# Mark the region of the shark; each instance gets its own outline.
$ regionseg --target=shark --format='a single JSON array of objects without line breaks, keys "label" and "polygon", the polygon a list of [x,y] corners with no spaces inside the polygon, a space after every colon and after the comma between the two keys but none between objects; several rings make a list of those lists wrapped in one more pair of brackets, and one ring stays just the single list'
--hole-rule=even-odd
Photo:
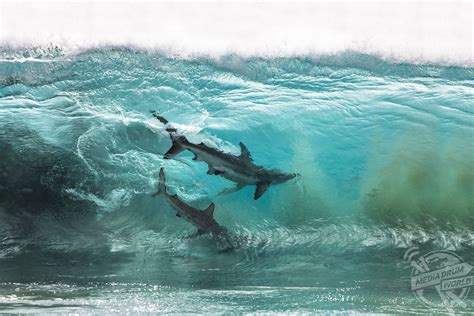
[{"label": "shark", "polygon": [[208,164],[208,169],[207,174],[221,176],[236,183],[236,187],[225,190],[220,194],[225,194],[237,191],[249,185],[255,185],[254,199],[257,200],[264,194],[271,185],[280,184],[299,176],[297,173],[286,173],[275,170],[271,170],[255,164],[249,151],[245,145],[241,142],[239,144],[241,151],[240,155],[236,155],[230,154],[209,146],[203,143],[195,144],[190,142],[185,136],[178,133],[176,129],[170,126],[168,121],[156,112],[152,112],[153,116],[166,126],[166,130],[169,134],[172,142],[172,146],[164,155],[164,159],[170,159],[185,150],[191,151],[194,155],[193,160],[202,161]]},{"label": "shark", "polygon": [[159,182],[158,191],[152,196],[162,196],[176,212],[176,216],[184,219],[196,227],[197,227],[198,231],[192,235],[193,237],[205,234],[210,234],[222,240],[229,241],[229,236],[226,228],[218,224],[214,218],[215,204],[211,203],[205,210],[199,210],[189,205],[183,201],[175,194],[171,194],[167,193],[166,180],[164,168],[161,168],[159,174]]}]

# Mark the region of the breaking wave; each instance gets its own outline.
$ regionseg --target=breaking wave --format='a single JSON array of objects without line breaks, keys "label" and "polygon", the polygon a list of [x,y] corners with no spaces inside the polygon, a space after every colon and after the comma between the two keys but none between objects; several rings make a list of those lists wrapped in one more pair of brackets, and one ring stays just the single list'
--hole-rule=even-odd
[{"label": "breaking wave", "polygon": [[[394,276],[408,272],[399,270],[405,248],[415,245],[428,249],[452,249],[469,260],[474,250],[474,159],[473,126],[474,72],[473,68],[395,63],[369,55],[347,52],[330,56],[263,58],[227,55],[216,58],[182,58],[152,51],[117,47],[91,49],[68,56],[58,47],[4,51],[0,67],[0,250],[2,282],[61,282],[73,278],[79,287],[92,280],[108,282],[150,282],[166,286],[234,286],[285,285],[282,273],[297,286],[308,286],[307,271],[325,287],[340,279],[359,280],[362,276],[354,271],[363,267],[372,269],[370,285],[385,279],[384,269]],[[184,153],[172,160],[162,159],[171,142],[162,125],[148,111],[157,109],[193,141],[202,142],[236,154],[240,140],[248,147],[257,164],[303,175],[298,179],[271,188],[257,201],[253,200],[253,187],[223,197],[217,193],[233,184],[222,178],[206,175],[207,167]],[[211,238],[186,239],[195,228],[177,218],[161,199],[150,197],[156,190],[159,167],[166,167],[170,189],[196,208],[216,202],[216,219],[240,239],[240,249],[226,257],[218,256]],[[374,299],[371,304],[387,312],[399,312]],[[374,310],[349,304],[341,309]],[[330,278],[321,277],[330,266],[335,274]],[[346,268],[335,268],[343,259]]]}]

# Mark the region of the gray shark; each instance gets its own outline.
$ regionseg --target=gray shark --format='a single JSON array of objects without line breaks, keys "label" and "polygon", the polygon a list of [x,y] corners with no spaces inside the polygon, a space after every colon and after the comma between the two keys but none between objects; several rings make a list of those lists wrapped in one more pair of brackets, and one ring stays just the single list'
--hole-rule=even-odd
[{"label": "gray shark", "polygon": [[[270,185],[283,183],[299,175],[295,173],[283,173],[277,170],[269,170],[255,164],[249,151],[244,144],[240,141],[241,154],[238,156],[223,152],[217,149],[208,146],[203,143],[197,144],[192,143],[183,135],[178,134],[176,128],[168,127],[165,129],[168,131],[172,141],[172,146],[163,157],[168,160],[186,149],[190,151],[195,155],[193,159],[206,162],[209,168],[207,173],[211,175],[220,175],[227,179],[237,183],[236,187],[222,192],[223,193],[228,193],[237,191],[248,185],[256,185],[256,189],[254,195],[255,200],[261,197]],[[169,122],[164,118],[155,112],[152,114],[166,126],[169,126]]]},{"label": "gray shark", "polygon": [[167,192],[165,174],[162,167],[159,174],[159,187],[157,192],[152,196],[163,196],[164,198],[176,212],[176,216],[184,219],[199,229],[195,235],[195,236],[203,234],[209,233],[216,237],[224,239],[228,239],[228,234],[225,228],[219,225],[214,219],[213,215],[215,208],[215,204],[211,203],[205,210],[199,210],[183,202],[176,194],[172,195]]}]

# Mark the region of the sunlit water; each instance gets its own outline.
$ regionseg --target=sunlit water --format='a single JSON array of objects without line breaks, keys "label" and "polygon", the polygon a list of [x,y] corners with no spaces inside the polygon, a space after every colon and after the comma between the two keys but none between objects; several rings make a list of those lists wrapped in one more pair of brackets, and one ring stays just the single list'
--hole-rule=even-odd
[{"label": "sunlit water", "polygon": [[[98,312],[102,311],[159,312],[321,312],[344,311],[402,313],[431,311],[417,300],[410,289],[411,265],[402,258],[408,248],[418,245],[420,253],[447,249],[455,252],[468,262],[474,262],[474,69],[389,63],[366,55],[346,54],[315,58],[245,59],[234,55],[217,59],[168,57],[162,54],[119,48],[106,48],[65,56],[59,50],[4,52],[0,66],[0,309],[12,312]],[[169,161],[162,159],[171,142],[161,123],[150,115],[150,110],[158,110],[190,139],[238,154],[240,140],[248,147],[257,165],[302,174],[299,178],[271,188],[258,201],[253,200],[253,186],[227,196],[217,193],[234,185],[223,178],[206,175],[207,166],[186,152]],[[186,238],[196,229],[178,217],[162,199],[150,197],[156,191],[158,170],[162,165],[166,169],[169,189],[193,206],[204,209],[212,200],[216,203],[215,219],[232,233],[239,245],[233,252],[219,252],[219,246],[211,237]],[[456,311],[474,312],[472,292],[465,305]]]}]

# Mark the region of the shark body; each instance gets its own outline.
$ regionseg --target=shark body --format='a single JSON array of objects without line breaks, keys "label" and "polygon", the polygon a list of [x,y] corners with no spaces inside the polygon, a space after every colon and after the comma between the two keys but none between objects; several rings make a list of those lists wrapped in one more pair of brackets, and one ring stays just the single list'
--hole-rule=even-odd
[{"label": "shark body", "polygon": [[[226,191],[223,193],[228,193],[237,191],[248,185],[255,185],[256,189],[254,195],[255,200],[261,197],[270,185],[283,183],[294,178],[299,174],[293,173],[284,173],[277,170],[269,170],[255,164],[249,151],[244,144],[240,141],[241,154],[238,156],[215,149],[203,143],[197,144],[192,143],[183,135],[178,134],[176,128],[168,127],[165,129],[169,132],[172,142],[172,147],[165,153],[164,158],[169,159],[185,150],[191,151],[194,155],[194,160],[203,161],[208,164],[208,174],[213,175],[219,175],[236,183],[236,187]],[[165,125],[170,124],[167,120],[156,113],[152,114]]]},{"label": "shark body", "polygon": [[215,203],[211,203],[205,210],[199,210],[187,204],[179,198],[176,194],[172,195],[167,192],[165,173],[162,167],[159,174],[160,181],[159,182],[159,190],[152,196],[162,196],[176,212],[176,216],[184,219],[193,225],[198,229],[196,235],[199,235],[209,233],[216,237],[220,237],[226,239],[228,236],[226,229],[218,224],[214,218]]}]

